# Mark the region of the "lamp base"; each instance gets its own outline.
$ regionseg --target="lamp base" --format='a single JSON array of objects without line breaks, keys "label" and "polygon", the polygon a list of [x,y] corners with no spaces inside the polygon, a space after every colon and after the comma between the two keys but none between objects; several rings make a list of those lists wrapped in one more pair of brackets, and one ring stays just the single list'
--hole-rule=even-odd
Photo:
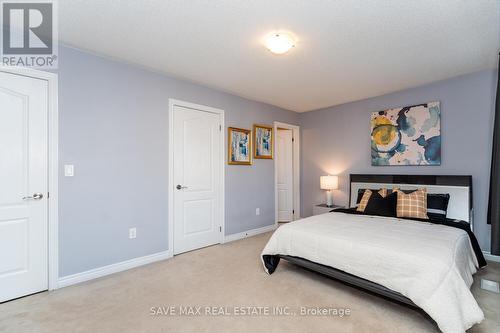
[{"label": "lamp base", "polygon": [[326,199],[327,197],[326,203],[327,207],[333,207],[333,196],[332,191],[328,190],[326,193]]}]

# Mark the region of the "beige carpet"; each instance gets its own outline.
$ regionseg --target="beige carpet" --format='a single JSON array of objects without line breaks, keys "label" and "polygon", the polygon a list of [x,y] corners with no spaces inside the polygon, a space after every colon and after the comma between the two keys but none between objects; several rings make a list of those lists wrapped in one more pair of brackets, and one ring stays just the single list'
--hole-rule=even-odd
[{"label": "beige carpet", "polygon": [[[282,262],[275,273],[269,277],[262,269],[259,254],[270,234],[265,234],[243,240],[207,248],[180,255],[175,258],[77,285],[16,300],[0,305],[0,332],[7,332],[170,332],[409,332],[438,332],[437,328],[421,313],[368,294],[329,279]],[[290,313],[295,310],[297,315],[285,316],[154,316],[150,315],[150,308],[161,306],[227,306],[233,312],[236,306],[288,306]],[[487,269],[477,274],[473,291],[486,316],[482,324],[474,327],[471,332],[500,332],[500,295],[478,289],[477,281],[483,276],[500,281],[500,264],[491,264]],[[300,316],[300,306],[336,308],[349,308],[352,315],[343,317],[327,316]]]}]

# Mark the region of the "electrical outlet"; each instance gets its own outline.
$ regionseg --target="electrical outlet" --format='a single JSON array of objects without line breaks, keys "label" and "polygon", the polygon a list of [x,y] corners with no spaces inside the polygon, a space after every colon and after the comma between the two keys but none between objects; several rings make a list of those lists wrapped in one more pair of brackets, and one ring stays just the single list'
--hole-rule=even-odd
[{"label": "electrical outlet", "polygon": [[64,176],[67,177],[73,177],[74,175],[74,165],[70,164],[66,165],[64,165]]},{"label": "electrical outlet", "polygon": [[256,208],[255,214],[258,216],[260,215],[260,208]]},{"label": "electrical outlet", "polygon": [[129,239],[135,239],[137,236],[137,231],[135,227],[134,228],[130,228],[129,231]]}]

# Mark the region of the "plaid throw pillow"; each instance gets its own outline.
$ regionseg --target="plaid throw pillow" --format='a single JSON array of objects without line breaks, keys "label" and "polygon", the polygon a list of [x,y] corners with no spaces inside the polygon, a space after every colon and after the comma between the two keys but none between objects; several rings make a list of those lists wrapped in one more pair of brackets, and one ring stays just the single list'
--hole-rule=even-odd
[{"label": "plaid throw pillow", "polygon": [[396,211],[397,213],[397,217],[415,218],[422,219],[428,219],[427,212],[427,192],[425,188],[423,188],[407,194],[402,191],[398,190],[397,193],[397,206]]},{"label": "plaid throw pillow", "polygon": [[[365,190],[363,195],[360,201],[356,210],[359,212],[364,212],[372,193],[372,191],[368,189],[366,190]],[[388,193],[387,188],[381,188],[378,192],[382,197],[386,197]]]}]

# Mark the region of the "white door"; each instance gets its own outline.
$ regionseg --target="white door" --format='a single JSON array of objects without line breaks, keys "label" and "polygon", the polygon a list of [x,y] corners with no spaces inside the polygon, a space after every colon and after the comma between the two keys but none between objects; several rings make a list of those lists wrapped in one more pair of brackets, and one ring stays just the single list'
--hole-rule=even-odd
[{"label": "white door", "polygon": [[174,196],[174,254],[180,253],[215,244],[221,242],[222,228],[222,170],[223,166],[221,140],[221,118],[219,114],[175,105],[173,109],[173,176]]},{"label": "white door", "polygon": [[48,209],[47,205],[48,169],[47,149],[48,133],[48,81],[8,73],[0,72],[0,241],[0,302],[23,296],[48,289]]},{"label": "white door", "polygon": [[277,150],[276,154],[278,171],[277,172],[278,205],[278,222],[288,222],[293,220],[293,143],[293,130],[286,130],[278,129],[277,138]]}]

